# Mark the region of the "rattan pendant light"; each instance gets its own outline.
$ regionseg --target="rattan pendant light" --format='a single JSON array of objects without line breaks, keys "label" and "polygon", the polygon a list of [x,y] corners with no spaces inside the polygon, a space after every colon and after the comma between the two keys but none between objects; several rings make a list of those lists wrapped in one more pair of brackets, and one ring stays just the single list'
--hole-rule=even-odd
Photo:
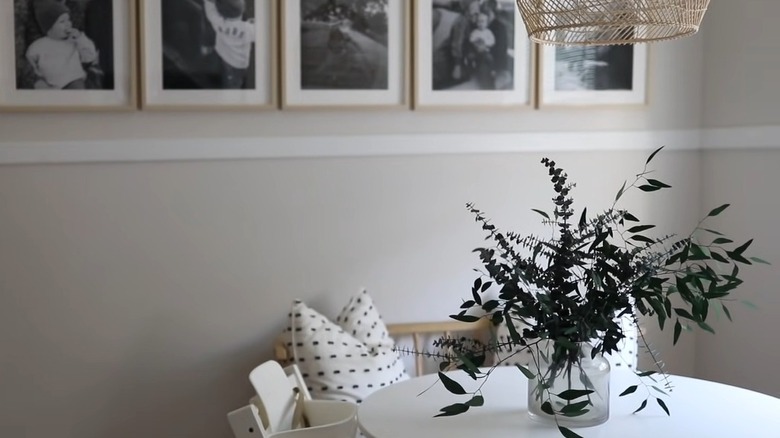
[{"label": "rattan pendant light", "polygon": [[671,39],[691,35],[697,32],[710,0],[517,0],[518,7],[530,37],[533,41],[545,44],[564,45],[600,45],[631,44]]}]

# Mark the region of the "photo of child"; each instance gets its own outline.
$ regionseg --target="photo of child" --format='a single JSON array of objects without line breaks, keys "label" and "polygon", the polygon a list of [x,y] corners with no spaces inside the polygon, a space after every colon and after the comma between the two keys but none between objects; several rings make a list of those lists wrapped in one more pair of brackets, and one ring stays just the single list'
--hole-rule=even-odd
[{"label": "photo of child", "polygon": [[251,52],[255,38],[254,18],[244,20],[243,18],[246,8],[245,0],[238,0],[220,1],[217,5],[215,0],[205,0],[204,7],[205,14],[215,33],[215,49],[222,62],[222,89],[242,89],[246,78],[246,74],[251,58]]},{"label": "photo of child", "polygon": [[301,12],[301,88],[309,90],[382,90],[388,88],[388,68],[389,63],[388,46],[388,0],[300,0]]},{"label": "photo of child", "polygon": [[257,30],[255,26],[255,0],[167,0],[162,2],[163,76],[163,89],[254,89],[255,58],[254,53]]},{"label": "photo of child", "polygon": [[94,64],[97,59],[97,51],[93,42],[83,33],[73,27],[68,9],[64,4],[54,1],[38,2],[36,9],[36,19],[44,35],[31,44],[27,51],[26,57],[36,75],[35,89],[86,89],[86,80],[87,74],[82,64]]},{"label": "photo of child", "polygon": [[113,77],[107,78],[107,74],[113,75],[113,65],[110,59],[101,59],[103,46],[109,56],[112,52],[111,20],[98,20],[95,16],[111,12],[111,0],[14,0],[16,48],[17,89],[58,90],[113,89]]},{"label": "photo of child", "polygon": [[469,38],[469,42],[481,52],[488,52],[495,44],[496,40],[494,35],[488,27],[489,23],[489,18],[487,14],[483,13],[478,13],[476,21],[476,27],[472,32]]},{"label": "photo of child", "polygon": [[487,14],[483,13],[479,13],[476,18],[476,27],[471,33],[468,40],[468,53],[466,61],[472,71],[485,71],[489,73],[478,78],[486,82],[479,83],[481,88],[487,88],[491,86],[490,83],[495,76],[495,68],[491,52],[496,43],[496,39],[492,31],[488,28],[489,18]]}]

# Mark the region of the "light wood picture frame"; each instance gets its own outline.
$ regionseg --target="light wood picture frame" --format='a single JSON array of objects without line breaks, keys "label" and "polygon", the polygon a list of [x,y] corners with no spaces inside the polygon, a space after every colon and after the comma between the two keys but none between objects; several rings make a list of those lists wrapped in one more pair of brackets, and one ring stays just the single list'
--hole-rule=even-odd
[{"label": "light wood picture frame", "polygon": [[0,63],[0,111],[96,111],[137,109],[136,28],[136,0],[5,0],[0,3],[0,58],[8,61]]},{"label": "light wood picture frame", "polygon": [[628,105],[639,106],[647,104],[647,95],[649,68],[649,50],[645,43],[635,45],[591,46],[544,46],[540,48],[539,73],[539,88],[538,101],[539,107],[556,106],[617,106]]},{"label": "light wood picture frame", "polygon": [[284,0],[281,10],[281,81],[283,109],[352,108],[386,108],[408,109],[411,102],[409,86],[411,33],[410,17],[413,0],[353,0],[349,2],[331,2],[327,0]]},{"label": "light wood picture frame", "polygon": [[444,109],[506,108],[531,109],[533,105],[535,64],[535,49],[529,40],[514,0],[499,0],[495,2],[481,2],[477,0],[466,0],[447,2],[432,0],[416,0],[414,13],[415,37],[414,108],[419,109],[429,108]]},{"label": "light wood picture frame", "polygon": [[278,109],[277,88],[277,0],[245,0],[241,2],[226,2],[211,0],[139,0],[141,69],[141,104],[143,109],[166,110],[243,110],[250,109],[269,110]]}]

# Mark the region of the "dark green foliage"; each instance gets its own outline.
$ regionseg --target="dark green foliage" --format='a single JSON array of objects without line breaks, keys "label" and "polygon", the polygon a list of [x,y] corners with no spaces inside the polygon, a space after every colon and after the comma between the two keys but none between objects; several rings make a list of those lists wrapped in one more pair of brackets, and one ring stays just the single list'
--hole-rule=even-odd
[{"label": "dark green foliage", "polygon": [[[494,324],[507,324],[514,349],[531,347],[543,340],[553,340],[552,366],[562,369],[580,360],[577,343],[590,342],[594,344],[593,354],[616,352],[624,334],[616,319],[624,315],[646,315],[655,317],[663,330],[667,321],[674,324],[673,339],[676,345],[683,330],[695,325],[706,331],[713,331],[706,321],[713,301],[731,318],[725,305],[732,291],[742,284],[739,265],[765,261],[743,255],[753,240],[737,246],[720,232],[702,227],[703,219],[690,235],[681,238],[669,235],[659,237],[645,233],[654,229],[654,225],[642,224],[637,216],[615,206],[620,198],[633,187],[647,193],[667,189],[669,185],[648,176],[647,166],[631,184],[624,183],[617,193],[613,207],[591,217],[584,208],[574,222],[573,183],[569,182],[568,175],[550,159],[544,158],[541,163],[546,167],[554,192],[552,213],[533,208],[552,229],[551,238],[500,231],[472,203],[466,206],[485,232],[491,245],[475,249],[483,266],[473,286],[470,300],[464,302],[454,319],[470,322],[486,317]],[[455,351],[454,355],[440,355],[446,362],[466,371],[474,379],[489,377],[489,373],[462,364],[482,362],[489,352],[505,347],[494,339],[487,344],[465,339],[444,339],[438,345]],[[589,405],[587,401],[568,404],[564,410],[554,411],[548,400],[541,408],[551,415],[581,416]],[[645,341],[640,326],[640,339],[648,349],[663,377],[663,388],[645,384],[649,398],[650,388],[664,395],[671,389],[659,359]],[[464,394],[463,388],[444,375],[439,375],[445,386],[453,394]],[[454,415],[468,410],[457,404],[443,409],[441,415]],[[588,395],[566,391],[557,396],[568,401]],[[526,377],[557,375],[519,368]],[[729,205],[725,204],[712,210],[707,217],[721,214]],[[656,381],[652,372],[639,372],[638,376]],[[560,427],[563,436],[578,436],[566,428]],[[630,386],[620,396],[634,393],[638,387]],[[668,414],[666,404],[656,396],[657,404]],[[660,148],[649,156],[647,163],[659,152]],[[646,408],[647,398],[636,411]],[[547,393],[543,376],[542,391]]]},{"label": "dark green foliage", "polygon": [[656,398],[656,401],[660,407],[664,410],[667,415],[670,415],[670,412],[668,408],[663,400],[659,398]]},{"label": "dark green foliage", "polygon": [[449,392],[460,395],[466,394],[466,392],[462,386],[458,383],[447,376],[440,371],[438,374],[441,381]]}]

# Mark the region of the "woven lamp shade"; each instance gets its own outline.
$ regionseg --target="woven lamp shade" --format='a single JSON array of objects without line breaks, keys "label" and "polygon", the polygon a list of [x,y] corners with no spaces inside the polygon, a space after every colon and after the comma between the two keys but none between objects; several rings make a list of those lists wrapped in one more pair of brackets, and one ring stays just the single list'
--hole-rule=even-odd
[{"label": "woven lamp shade", "polygon": [[530,37],[533,41],[545,44],[566,45],[602,45],[631,44],[671,39],[691,35],[697,32],[710,0],[517,0],[518,7]]}]

